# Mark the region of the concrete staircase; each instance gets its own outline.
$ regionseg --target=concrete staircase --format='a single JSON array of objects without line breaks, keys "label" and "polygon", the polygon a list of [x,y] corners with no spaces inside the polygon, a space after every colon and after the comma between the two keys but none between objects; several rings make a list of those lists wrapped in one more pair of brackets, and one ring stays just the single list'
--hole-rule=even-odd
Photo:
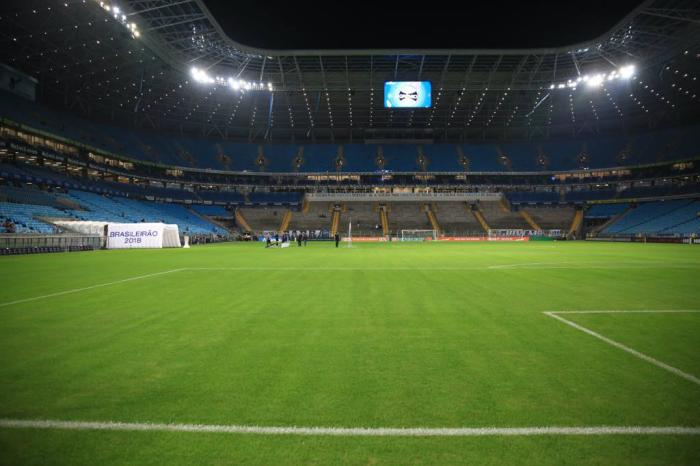
[{"label": "concrete staircase", "polygon": [[337,206],[333,208],[333,211],[330,231],[331,236],[334,236],[338,231],[338,229],[340,222],[342,206]]},{"label": "concrete staircase", "polygon": [[578,209],[575,214],[570,227],[569,231],[569,235],[574,235],[578,236],[583,222],[583,218],[584,214],[583,209]]},{"label": "concrete staircase", "polygon": [[540,226],[539,226],[529,213],[525,210],[523,209],[519,211],[523,219],[535,230],[541,230]]},{"label": "concrete staircase", "polygon": [[474,216],[481,226],[485,233],[489,232],[490,228],[486,220],[483,215],[478,206],[468,206],[469,209],[472,215]]},{"label": "concrete staircase", "polygon": [[287,210],[284,215],[283,217],[278,231],[287,231],[292,218],[292,212],[291,210]]},{"label": "concrete staircase", "polygon": [[389,224],[387,211],[385,206],[380,206],[379,213],[380,211],[380,221],[382,228],[384,237],[389,235]]},{"label": "concrete staircase", "polygon": [[440,232],[441,230],[439,223],[431,205],[427,204],[424,206],[425,212],[431,225],[433,230]]},{"label": "concrete staircase", "polygon": [[235,213],[235,217],[236,223],[239,227],[241,227],[246,231],[253,231],[248,222],[239,209],[236,209]]}]

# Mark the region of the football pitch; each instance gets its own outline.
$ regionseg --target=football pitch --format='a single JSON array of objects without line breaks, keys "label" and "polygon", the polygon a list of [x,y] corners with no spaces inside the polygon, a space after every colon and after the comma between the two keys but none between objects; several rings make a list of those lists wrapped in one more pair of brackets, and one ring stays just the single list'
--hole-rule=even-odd
[{"label": "football pitch", "polygon": [[310,243],[308,247],[266,250],[259,243],[234,243],[181,249],[114,251],[0,257],[0,465],[286,464],[404,464],[671,465],[700,463],[700,247],[683,245],[564,242],[525,243],[416,243],[360,244],[336,249],[331,243]]}]

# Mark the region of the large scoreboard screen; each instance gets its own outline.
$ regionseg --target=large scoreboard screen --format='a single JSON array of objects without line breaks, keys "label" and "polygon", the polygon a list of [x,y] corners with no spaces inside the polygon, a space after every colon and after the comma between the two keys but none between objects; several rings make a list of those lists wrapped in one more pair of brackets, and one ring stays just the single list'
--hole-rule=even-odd
[{"label": "large scoreboard screen", "polygon": [[384,108],[430,108],[432,103],[431,93],[433,88],[430,81],[387,81],[384,85]]}]

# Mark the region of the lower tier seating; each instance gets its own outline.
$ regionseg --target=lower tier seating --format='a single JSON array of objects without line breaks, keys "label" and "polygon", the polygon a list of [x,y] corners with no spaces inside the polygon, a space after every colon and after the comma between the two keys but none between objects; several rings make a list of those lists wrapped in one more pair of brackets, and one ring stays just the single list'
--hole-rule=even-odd
[{"label": "lower tier seating", "polygon": [[635,235],[639,234],[654,235],[686,235],[694,233],[700,235],[700,200],[693,200],[683,199],[681,200],[674,200],[644,203],[638,206],[607,227],[602,233],[610,235]]}]

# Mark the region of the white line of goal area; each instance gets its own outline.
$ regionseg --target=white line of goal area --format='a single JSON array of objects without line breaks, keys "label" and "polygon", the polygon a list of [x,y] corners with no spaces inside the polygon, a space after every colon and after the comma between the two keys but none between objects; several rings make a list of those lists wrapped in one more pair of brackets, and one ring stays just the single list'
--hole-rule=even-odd
[{"label": "white line of goal area", "polygon": [[108,422],[41,420],[0,419],[0,428],[13,429],[48,429],[90,431],[126,431],[130,432],[143,431],[237,434],[304,436],[367,437],[472,437],[495,436],[599,436],[622,435],[700,435],[700,427],[676,426],[616,426],[562,427],[558,426],[532,427],[474,427],[452,428],[359,428],[337,427],[275,427],[236,425],[223,425],[155,423]]},{"label": "white line of goal area", "polygon": [[553,311],[543,312],[544,315],[555,319],[571,327],[594,337],[612,346],[622,350],[638,358],[654,365],[688,381],[700,386],[700,378],[679,369],[607,337],[590,329],[561,316],[561,314],[621,314],[664,313],[700,313],[700,310],[582,310],[580,311]]}]

